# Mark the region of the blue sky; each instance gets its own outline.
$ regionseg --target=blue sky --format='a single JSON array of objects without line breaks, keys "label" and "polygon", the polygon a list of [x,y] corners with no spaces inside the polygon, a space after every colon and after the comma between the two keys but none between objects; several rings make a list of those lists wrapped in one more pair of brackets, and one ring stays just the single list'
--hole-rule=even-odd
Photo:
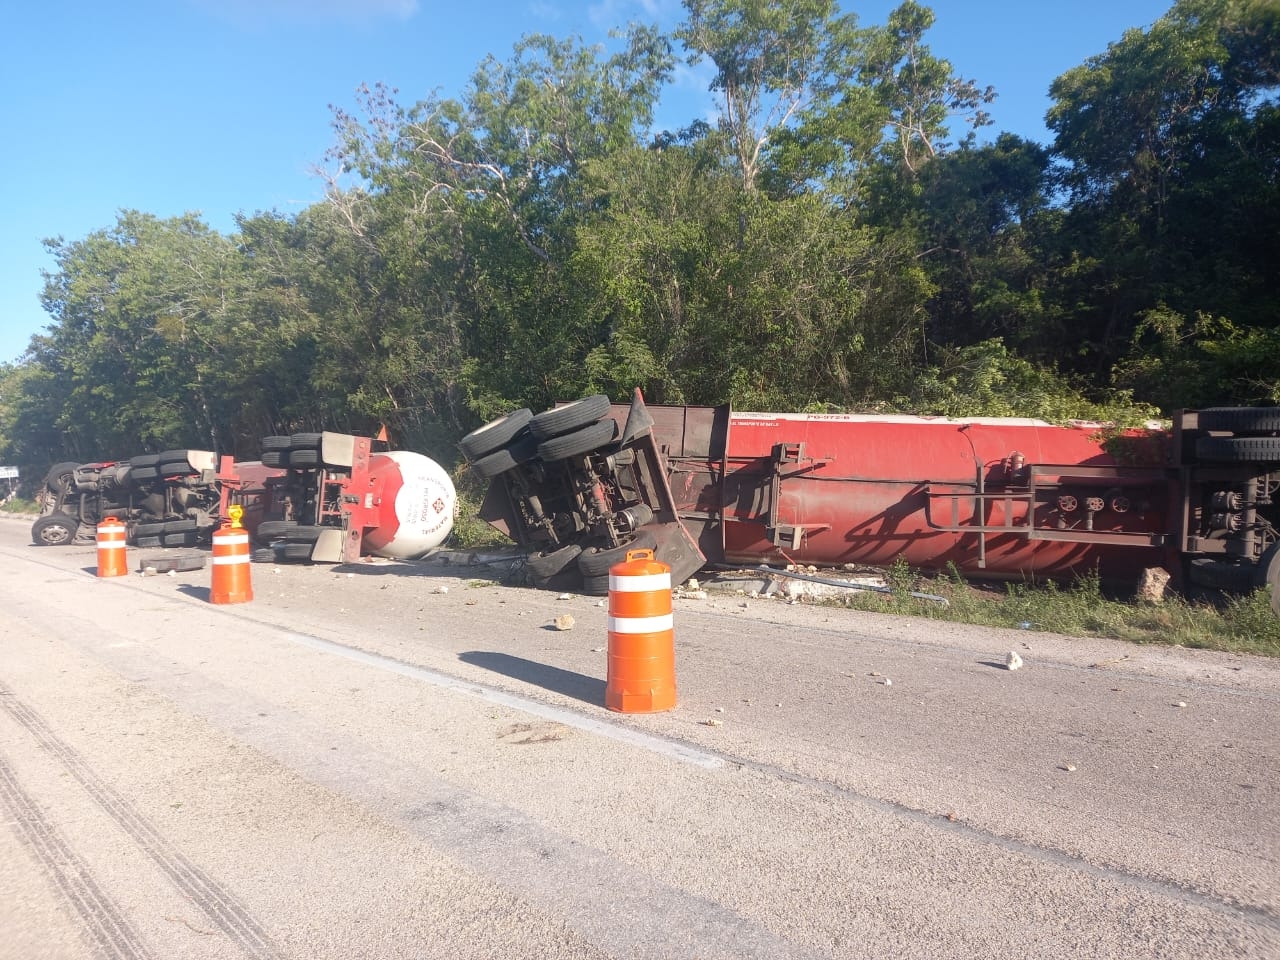
[{"label": "blue sky", "polygon": [[[396,0],[14,0],[0,32],[0,85],[6,145],[0,155],[0,362],[14,361],[50,320],[39,304],[43,270],[54,267],[40,243],[47,236],[75,240],[113,224],[119,209],[136,209],[166,218],[197,210],[211,227],[230,233],[236,211],[297,212],[323,196],[315,171],[331,141],[329,104],[352,108],[357,86],[383,80],[409,104],[436,90],[447,96],[460,95],[476,65],[489,53],[504,61],[521,35],[538,32],[604,43],[609,29],[636,20],[671,28],[683,18],[679,0],[499,0],[467,4]],[[1145,27],[1167,12],[1173,0],[935,0],[936,25],[927,37],[932,51],[950,60],[960,75],[998,90],[987,135],[1006,130],[1044,143],[1048,85],[1058,75],[1104,49],[1130,27]],[[685,70],[662,104],[661,125],[675,128],[707,112],[706,74]],[[883,23],[898,0],[846,0],[843,7],[866,25]]]}]

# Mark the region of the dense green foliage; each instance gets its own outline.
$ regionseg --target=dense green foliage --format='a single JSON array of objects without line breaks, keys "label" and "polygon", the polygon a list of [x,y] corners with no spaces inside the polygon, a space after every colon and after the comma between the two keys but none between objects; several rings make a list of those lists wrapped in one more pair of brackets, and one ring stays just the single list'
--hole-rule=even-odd
[{"label": "dense green foliage", "polygon": [[[325,201],[294,216],[246,215],[226,237],[191,216],[166,220],[133,210],[83,239],[49,241],[56,263],[43,293],[51,324],[18,365],[0,369],[0,458],[38,476],[49,463],[190,445],[251,456],[261,435],[313,428],[369,432],[386,423],[395,443],[452,463],[456,437],[499,412],[603,390],[621,400],[639,386],[651,401],[812,410],[835,409],[1119,418],[1208,403],[1280,402],[1280,102],[1280,6],[1272,0],[1179,0],[1157,24],[1131,31],[1052,84],[1051,145],[1002,134],[977,140],[996,92],[960,75],[926,43],[934,13],[907,0],[880,26],[866,26],[828,0],[765,4],[731,0],[685,0],[686,21],[670,35],[633,25],[605,50],[543,35],[523,38],[509,60],[481,62],[465,90],[404,105],[385,86],[364,87],[355,111],[336,110]],[[654,113],[682,55],[709,65],[720,118],[655,133]]]}]

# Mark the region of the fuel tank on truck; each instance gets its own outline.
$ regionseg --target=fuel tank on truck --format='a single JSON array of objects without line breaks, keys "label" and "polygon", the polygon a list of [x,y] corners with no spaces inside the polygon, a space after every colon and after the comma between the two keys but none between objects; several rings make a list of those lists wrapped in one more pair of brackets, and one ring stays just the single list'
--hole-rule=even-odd
[{"label": "fuel tank on truck", "polygon": [[439,464],[424,455],[409,451],[391,451],[372,455],[369,466],[369,475],[381,484],[381,494],[375,507],[374,524],[365,530],[363,541],[365,550],[375,555],[395,559],[414,559],[443,543],[452,531],[457,494],[450,476]]},{"label": "fuel tank on truck", "polygon": [[853,563],[883,566],[900,559],[915,567],[945,570],[951,563],[967,575],[1015,578],[1030,575],[1062,576],[1097,568],[1104,577],[1124,577],[1165,560],[1173,490],[1165,465],[1170,440],[1165,433],[1117,435],[1100,424],[1054,425],[1034,419],[738,412],[722,408],[683,408],[676,417],[654,407],[655,434],[668,451],[679,514],[697,536],[705,554],[733,563],[788,562],[834,565]]}]

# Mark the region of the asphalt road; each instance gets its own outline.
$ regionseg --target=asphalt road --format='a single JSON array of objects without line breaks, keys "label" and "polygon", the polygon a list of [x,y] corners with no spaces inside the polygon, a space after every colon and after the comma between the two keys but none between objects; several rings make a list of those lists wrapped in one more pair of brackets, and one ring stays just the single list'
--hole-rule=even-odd
[{"label": "asphalt road", "polygon": [[[97,580],[94,547],[29,547],[27,521],[3,518],[0,533],[0,958],[699,958],[1280,958],[1280,663],[1251,657],[963,627],[725,594],[676,601],[678,707],[660,715],[618,714],[604,710],[606,613],[596,599],[493,585],[475,568],[379,563],[335,567],[254,565],[252,603],[208,604],[209,571]],[[1026,662],[1016,673],[1002,666],[1011,649]]]}]

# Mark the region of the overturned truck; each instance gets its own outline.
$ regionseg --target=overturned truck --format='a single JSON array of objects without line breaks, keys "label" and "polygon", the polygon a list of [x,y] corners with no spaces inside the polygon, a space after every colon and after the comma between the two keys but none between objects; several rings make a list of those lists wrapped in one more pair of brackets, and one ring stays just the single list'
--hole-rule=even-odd
[{"label": "overturned truck", "polygon": [[220,520],[221,488],[213,452],[177,448],[156,454],[142,454],[126,460],[57,464],[49,470],[41,496],[41,513],[32,526],[32,541],[40,546],[67,545],[78,539],[94,539],[96,525],[111,516],[126,524],[129,542],[138,546],[190,546],[207,539]]},{"label": "overturned truck", "polygon": [[1268,585],[1280,611],[1280,511],[1274,498],[1280,483],[1280,408],[1227,408],[1178,412],[1169,430],[1112,431],[1099,424],[1053,425],[1034,419],[753,413],[721,407],[648,406],[637,391],[630,405],[614,405],[604,396],[590,397],[537,414],[518,409],[462,438],[461,449],[474,471],[491,482],[480,515],[526,549],[529,577],[540,587],[607,592],[609,567],[637,547],[650,547],[680,582],[706,564],[886,565],[900,559],[919,569],[955,568],[966,576],[1006,579],[1059,579],[1095,569],[1105,581],[1135,580],[1144,568],[1164,567],[1178,586],[1244,591]]}]

